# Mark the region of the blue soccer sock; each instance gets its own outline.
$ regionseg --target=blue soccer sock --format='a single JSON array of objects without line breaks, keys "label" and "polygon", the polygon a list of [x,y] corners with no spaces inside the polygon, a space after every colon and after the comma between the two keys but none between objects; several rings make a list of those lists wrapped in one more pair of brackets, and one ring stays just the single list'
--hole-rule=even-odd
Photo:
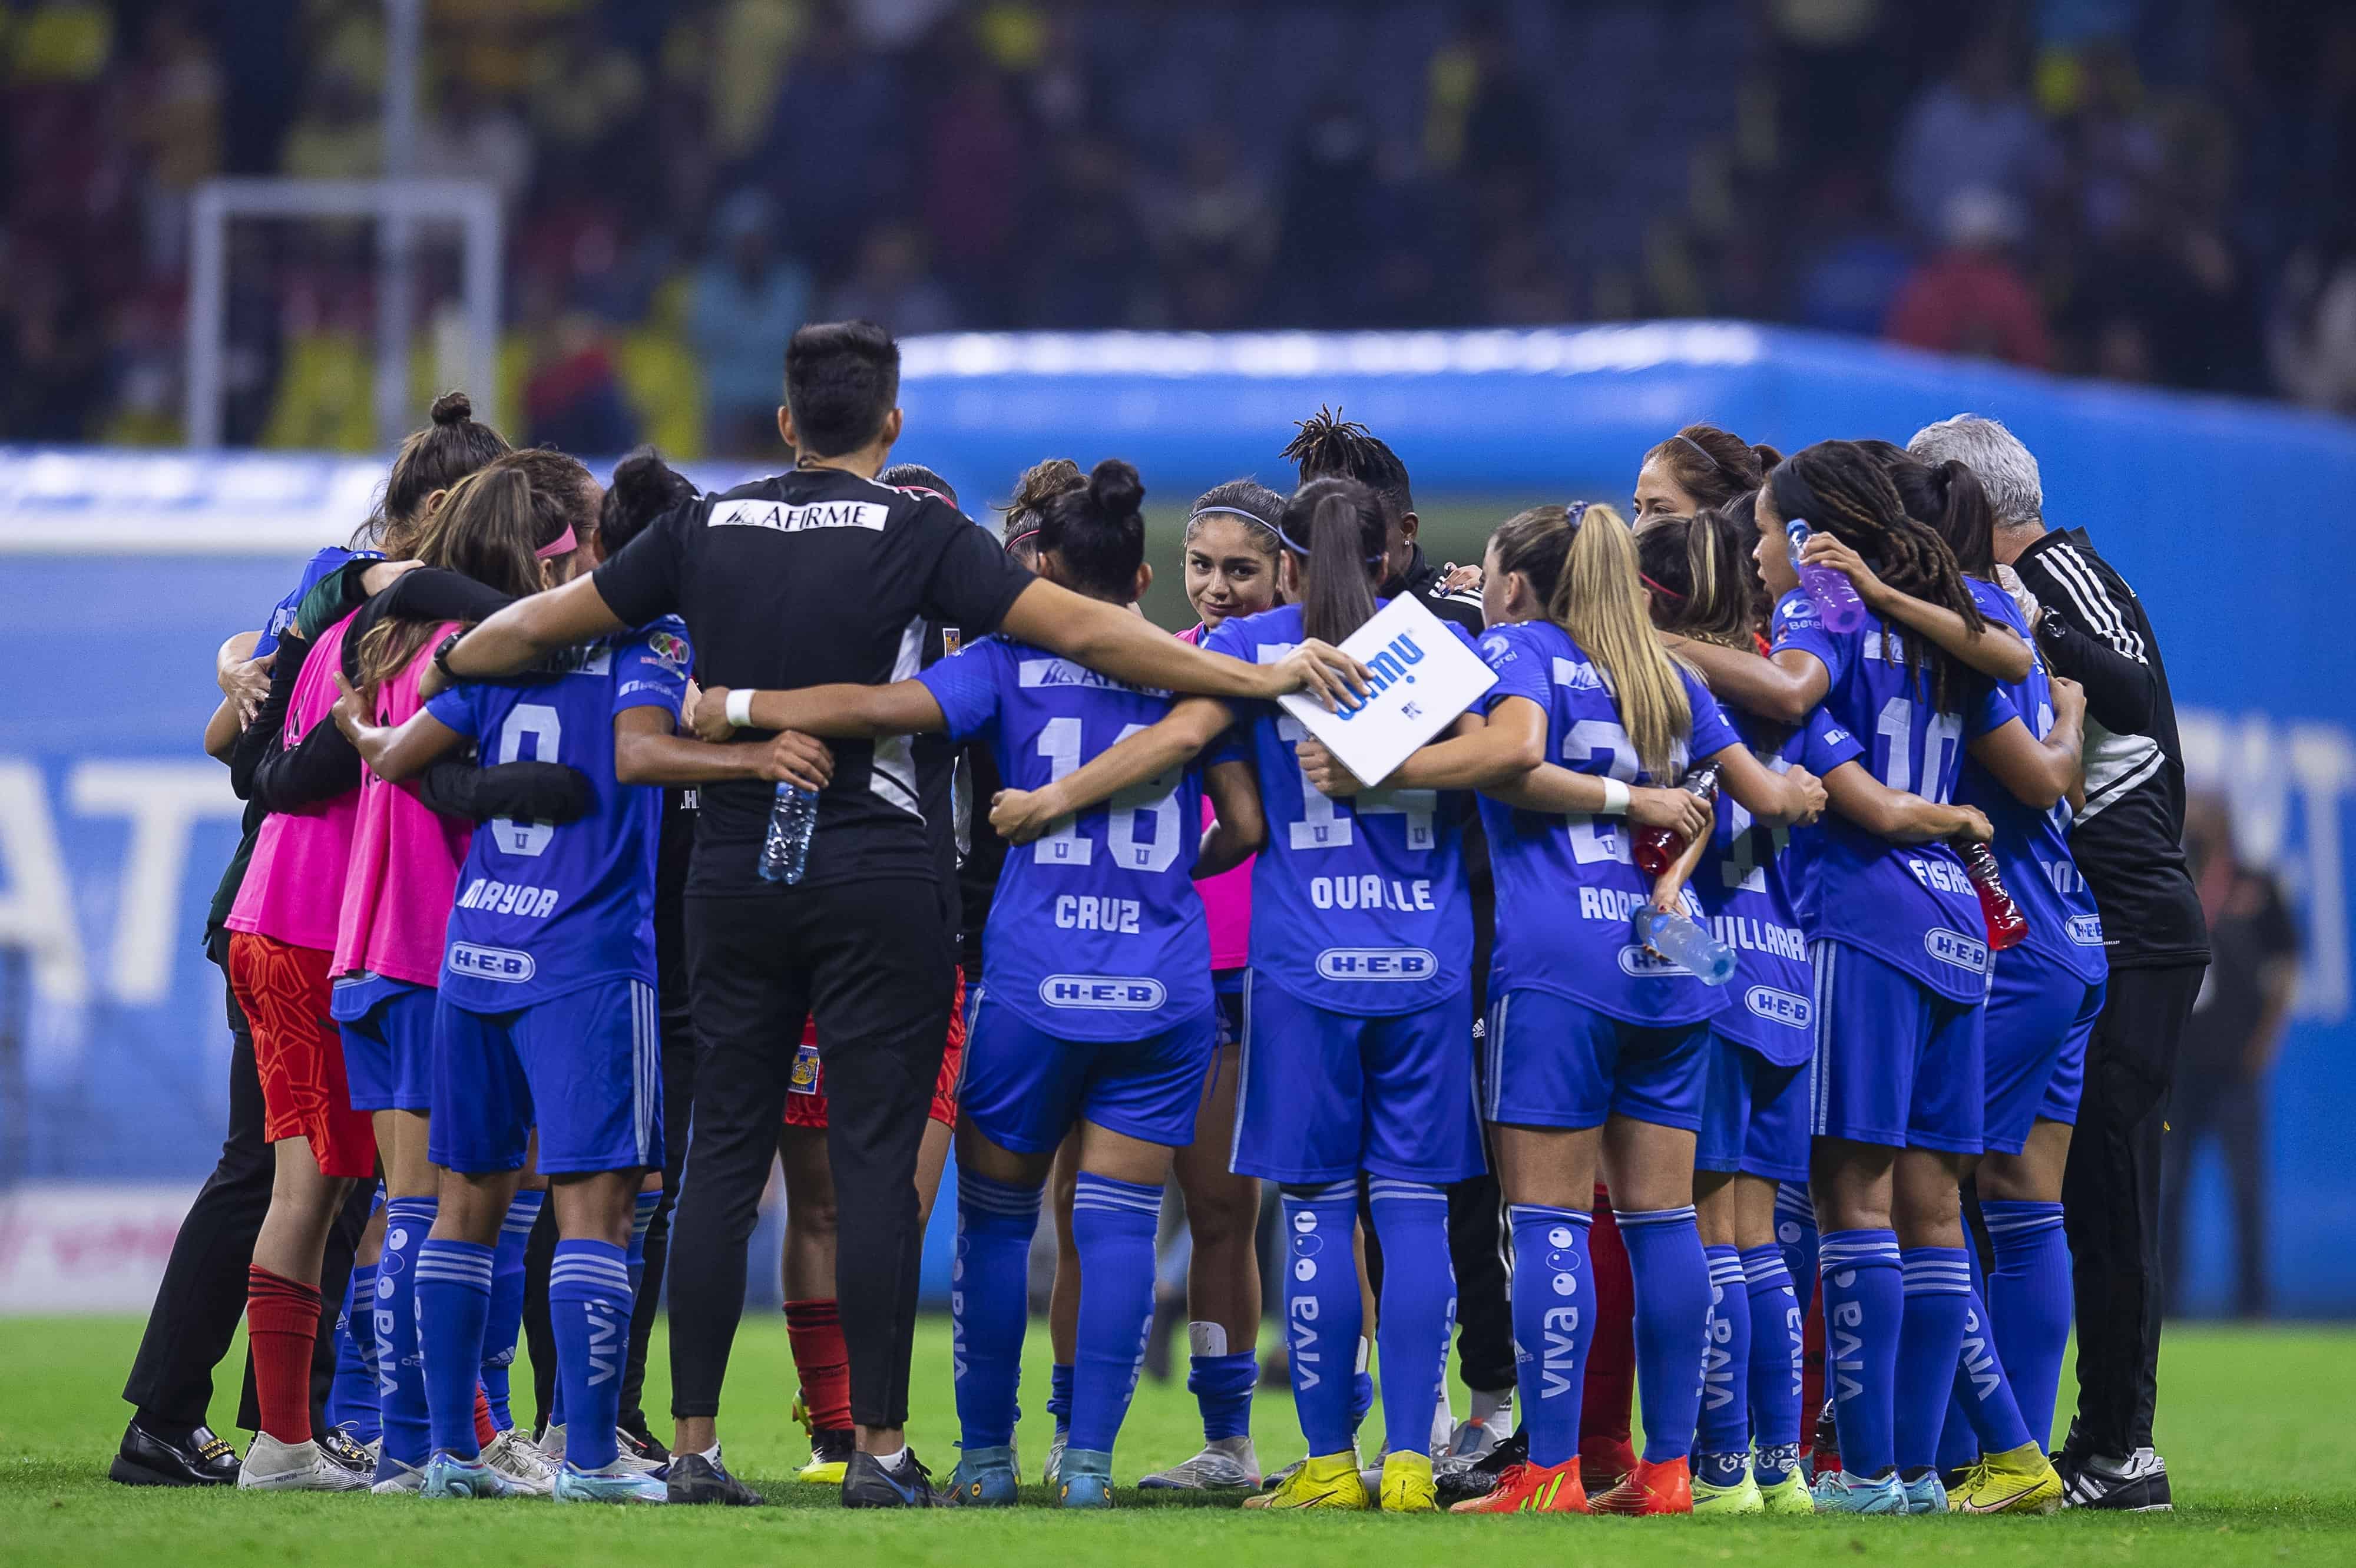
[{"label": "blue soccer sock", "polygon": [[492,1296],[493,1249],[468,1241],[428,1238],[418,1252],[415,1291],[416,1309],[430,1420],[431,1447],[469,1460],[479,1455],[474,1414],[477,1384],[483,1358],[485,1326]]},{"label": "blue soccer sock", "polygon": [[516,1192],[504,1217],[494,1258],[491,1303],[485,1330],[481,1380],[495,1425],[503,1432],[514,1425],[509,1404],[511,1370],[521,1329],[525,1290],[525,1258],[530,1235],[541,1212],[546,1192],[528,1189]]},{"label": "blue soccer sock", "polygon": [[[1804,1182],[1781,1181],[1774,1202],[1774,1219],[1778,1246],[1804,1317],[1820,1273],[1818,1227],[1808,1187]],[[1808,1289],[1804,1294],[1798,1287],[1804,1282]]]},{"label": "blue soccer sock", "polygon": [[953,1387],[961,1429],[961,1446],[969,1449],[1010,1445],[1016,1422],[1021,1355],[1028,1315],[1028,1258],[1038,1222],[1043,1187],[1014,1186],[961,1169],[958,1176],[957,1249],[951,1295],[953,1338]]},{"label": "blue soccer sock", "polygon": [[376,1336],[382,1447],[377,1474],[379,1480],[391,1478],[402,1466],[422,1467],[430,1456],[431,1441],[428,1407],[417,1320],[416,1264],[439,1208],[436,1197],[396,1197],[387,1205],[387,1227],[380,1262],[373,1325]]},{"label": "blue soccer sock", "polygon": [[1376,1325],[1387,1452],[1430,1455],[1435,1410],[1445,1388],[1447,1355],[1454,1322],[1455,1285],[1448,1246],[1447,1195],[1437,1184],[1374,1176],[1368,1183],[1373,1223],[1385,1263]]},{"label": "blue soccer sock", "polygon": [[1796,1463],[1803,1425],[1804,1311],[1779,1245],[1762,1245],[1740,1252],[1752,1329],[1748,1390],[1756,1454],[1753,1474],[1762,1485],[1776,1485]]},{"label": "blue soccer sock", "polygon": [[1547,1468],[1577,1456],[1586,1364],[1594,1328],[1595,1294],[1588,1248],[1592,1215],[1586,1209],[1514,1204],[1506,1210],[1513,1254],[1512,1305],[1517,1384],[1530,1463]]},{"label": "blue soccer sock", "polygon": [[1877,1229],[1829,1232],[1822,1237],[1820,1253],[1826,1331],[1825,1380],[1833,1399],[1843,1469],[1852,1476],[1873,1479],[1894,1469],[1894,1396],[1900,1338],[1905,1303],[1895,1230]]},{"label": "blue soccer sock", "polygon": [[[1354,1444],[1375,1400],[1376,1386],[1369,1369],[1370,1342],[1362,1333],[1356,1346],[1350,1391],[1348,1416],[1350,1438]],[[1363,1328],[1363,1298],[1361,1307],[1361,1325]]]},{"label": "blue soccer sock", "polygon": [[601,1240],[565,1239],[558,1242],[551,1270],[549,1294],[551,1322],[566,1413],[566,1463],[582,1471],[605,1469],[616,1459],[621,1391],[633,1305],[625,1249]]},{"label": "blue soccer sock", "polygon": [[374,1363],[374,1332],[370,1321],[378,1269],[376,1263],[355,1264],[336,1329],[337,1368],[327,1403],[326,1415],[328,1425],[347,1428],[358,1443],[375,1442],[380,1431]]},{"label": "blue soccer sock", "polygon": [[1962,1248],[1905,1248],[1901,1254],[1903,1298],[1893,1401],[1893,1455],[1902,1476],[1934,1468],[1950,1400],[1954,1393],[1971,1290],[1969,1266]]},{"label": "blue soccer sock", "polygon": [[1356,1424],[1352,1409],[1364,1317],[1354,1251],[1356,1219],[1356,1184],[1346,1181],[1313,1187],[1285,1187],[1281,1193],[1282,1217],[1288,1245],[1284,1292],[1290,1379],[1300,1422],[1312,1456],[1349,1451]]},{"label": "blue soccer sock", "polygon": [[1999,1359],[2008,1373],[2024,1423],[2032,1439],[2043,1445],[2051,1440],[2060,1375],[2070,1331],[2072,1307],[2072,1262],[2062,1227],[2062,1208],[2059,1202],[1983,1200],[1982,1213],[1994,1243],[1996,1266],[1984,1294]]},{"label": "blue soccer sock", "polygon": [[1751,1438],[1749,1387],[1753,1334],[1749,1294],[1740,1251],[1730,1244],[1705,1247],[1711,1298],[1702,1371],[1702,1391],[1696,1442],[1701,1461],[1692,1478],[1722,1486],[1738,1485],[1748,1467]]},{"label": "blue soccer sock", "polygon": [[1614,1218],[1629,1253],[1636,1303],[1635,1329],[1639,1400],[1644,1434],[1643,1459],[1655,1464],[1689,1455],[1697,1427],[1702,1352],[1709,1316],[1710,1283],[1694,1208],[1688,1205],[1674,1209],[1632,1212],[1614,1209]]},{"label": "blue soccer sock", "polygon": [[1969,1454],[1964,1452],[1960,1436],[1952,1449],[1943,1443],[1940,1460],[1943,1468],[1954,1468],[1948,1459],[1960,1455],[1965,1465],[1979,1455],[2007,1453],[2029,1444],[2033,1437],[2019,1408],[2015,1392],[1997,1348],[1987,1309],[1977,1289],[1966,1300],[1961,1354],[1953,1384],[1953,1397],[1965,1417],[1971,1438]]},{"label": "blue soccer sock", "polygon": [[1154,1241],[1163,1187],[1125,1182],[1082,1170],[1076,1177],[1073,1214],[1074,1239],[1082,1264],[1072,1419],[1067,1440],[1070,1449],[1110,1453],[1133,1395],[1153,1314],[1155,1276]]},{"label": "blue soccer sock", "polygon": [[626,1251],[626,1262],[634,1302],[643,1282],[646,1240],[654,1217],[662,1201],[663,1194],[659,1190],[649,1192],[641,1190],[635,1197],[632,1230]]},{"label": "blue soccer sock", "polygon": [[[1197,1399],[1206,1444],[1249,1435],[1252,1400],[1258,1374],[1256,1352],[1248,1349],[1242,1352],[1191,1356],[1187,1390]],[[1203,1328],[1217,1329],[1218,1326],[1197,1324],[1189,1327],[1198,1337]],[[1216,1343],[1225,1344],[1225,1335],[1220,1332]]]},{"label": "blue soccer sock", "polygon": [[1051,1363],[1050,1390],[1046,1408],[1057,1434],[1067,1435],[1070,1423],[1076,1369],[1072,1363]]}]

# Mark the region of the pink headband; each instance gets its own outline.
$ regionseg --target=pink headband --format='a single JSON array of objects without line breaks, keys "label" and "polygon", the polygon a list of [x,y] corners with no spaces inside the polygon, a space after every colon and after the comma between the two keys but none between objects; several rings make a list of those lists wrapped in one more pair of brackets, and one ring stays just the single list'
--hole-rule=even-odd
[{"label": "pink headband", "polygon": [[577,535],[570,525],[559,538],[538,549],[535,553],[537,559],[548,560],[572,553],[578,547]]}]

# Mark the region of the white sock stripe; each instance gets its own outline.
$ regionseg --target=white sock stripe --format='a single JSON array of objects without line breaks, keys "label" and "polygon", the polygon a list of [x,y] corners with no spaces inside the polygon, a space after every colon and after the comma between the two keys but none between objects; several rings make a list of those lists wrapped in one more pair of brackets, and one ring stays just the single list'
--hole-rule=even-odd
[{"label": "white sock stripe", "polygon": [[491,1270],[487,1267],[479,1269],[445,1263],[436,1261],[420,1261],[413,1276],[422,1279],[430,1277],[465,1281],[479,1281],[487,1285],[493,1277]]},{"label": "white sock stripe", "polygon": [[1161,1208],[1159,1197],[1149,1199],[1083,1186],[1075,1194],[1074,1208],[1086,1207],[1106,1209],[1117,1209],[1158,1216]]},{"label": "white sock stripe", "polygon": [[1376,1178],[1369,1181],[1369,1201],[1395,1200],[1446,1202],[1446,1194],[1443,1188],[1434,1184],[1391,1178]]},{"label": "white sock stripe", "polygon": [[1356,1192],[1355,1182],[1344,1180],[1309,1189],[1305,1192],[1289,1189],[1280,1192],[1283,1203],[1304,1207],[1317,1203],[1338,1202],[1345,1199],[1355,1202]]},{"label": "white sock stripe", "polygon": [[1785,1182],[1779,1183],[1773,1210],[1778,1214],[1805,1219],[1813,1225],[1815,1217],[1812,1200],[1804,1187],[1797,1183]]},{"label": "white sock stripe", "polygon": [[2008,1236],[2029,1234],[2047,1230],[2059,1229],[2065,1223],[2059,1212],[2053,1214],[2004,1219],[1986,1218],[1987,1228],[1992,1236]]},{"label": "white sock stripe", "polygon": [[1729,1284],[1746,1282],[1744,1270],[1739,1260],[1711,1261],[1708,1275],[1713,1284]]},{"label": "white sock stripe", "polygon": [[1696,1220],[1696,1210],[1692,1205],[1676,1208],[1650,1211],[1624,1211],[1614,1208],[1612,1212],[1617,1224],[1623,1229],[1677,1224]]},{"label": "white sock stripe", "polygon": [[627,1265],[624,1261],[573,1257],[557,1259],[552,1265],[551,1277],[577,1274],[592,1274],[616,1278],[626,1282],[628,1277]]},{"label": "white sock stripe", "polygon": [[1743,1262],[1743,1276],[1748,1285],[1783,1285],[1789,1288],[1794,1283],[1788,1266],[1779,1254],[1771,1258],[1762,1258],[1755,1261],[1746,1259]]},{"label": "white sock stripe", "polygon": [[1590,1212],[1540,1205],[1507,1205],[1508,1223],[1561,1222],[1573,1224],[1583,1229],[1591,1228],[1593,1216]]}]

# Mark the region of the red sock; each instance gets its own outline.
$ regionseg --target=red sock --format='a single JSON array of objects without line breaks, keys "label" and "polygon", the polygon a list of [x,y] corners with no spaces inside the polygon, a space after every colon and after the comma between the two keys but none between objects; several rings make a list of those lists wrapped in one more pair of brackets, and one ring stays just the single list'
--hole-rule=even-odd
[{"label": "red sock", "polygon": [[849,1403],[847,1353],[835,1299],[788,1301],[785,1305],[791,1350],[804,1402],[813,1426],[820,1431],[847,1431],[852,1427]]},{"label": "red sock", "polygon": [[493,1419],[486,1392],[478,1382],[476,1393],[473,1418],[479,1449],[488,1447],[497,1438],[498,1430]]},{"label": "red sock", "polygon": [[1633,1274],[1626,1249],[1612,1217],[1608,1193],[1598,1187],[1590,1237],[1595,1324],[1582,1391],[1580,1444],[1581,1456],[1633,1464],[1631,1439],[1635,1369]]},{"label": "red sock", "polygon": [[261,1430],[283,1443],[293,1444],[311,1440],[310,1370],[322,1307],[322,1295],[316,1287],[284,1278],[258,1265],[249,1266],[248,1334],[254,1371]]}]

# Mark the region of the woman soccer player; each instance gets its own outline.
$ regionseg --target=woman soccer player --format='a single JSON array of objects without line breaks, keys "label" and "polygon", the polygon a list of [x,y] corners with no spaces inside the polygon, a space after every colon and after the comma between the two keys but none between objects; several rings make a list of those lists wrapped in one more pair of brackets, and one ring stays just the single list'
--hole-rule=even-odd
[{"label": "woman soccer player", "polygon": [[[1074,1219],[1083,1281],[1071,1429],[1056,1487],[1066,1508],[1109,1506],[1111,1446],[1129,1403],[1153,1294],[1153,1234],[1171,1153],[1192,1141],[1196,1107],[1215,1040],[1207,929],[1191,881],[1201,837],[1201,776],[1190,768],[1151,780],[1009,856],[992,908],[982,988],[975,1003],[959,1123],[959,1266],[953,1297],[963,1454],[951,1490],[967,1506],[1010,1505],[1017,1490],[1012,1441],[1026,1299],[1024,1279],[1044,1182],[1057,1149],[1076,1126],[1082,1142]],[[1022,642],[989,638],[909,681],[881,688],[840,686],[749,694],[755,725],[860,737],[940,732],[991,739],[1001,776],[1035,788],[1167,714],[1171,695],[1122,684]],[[1044,508],[1037,541],[1043,575],[1106,603],[1133,604],[1149,581],[1136,470],[1110,459],[1096,467],[1085,490],[1057,496]],[[1261,832],[1238,764],[1215,787],[1223,805],[1208,853],[1215,864],[1233,864]]]},{"label": "woman soccer player", "polygon": [[[1612,819],[1629,813],[1641,789],[1648,816],[1667,809],[1690,839],[1707,832],[1707,809],[1664,800],[1691,758],[1718,765],[1729,794],[1772,822],[1811,816],[1821,800],[1804,770],[1778,778],[1750,757],[1699,683],[1660,651],[1645,617],[1632,535],[1610,507],[1535,508],[1499,528],[1484,558],[1485,657],[1500,679],[1485,696],[1486,724],[1411,757],[1388,785],[1478,788],[1498,879],[1499,929],[1484,1083],[1515,1251],[1514,1301],[1528,1458],[1461,1512],[1588,1511],[1579,1465],[1580,1408],[1590,1328],[1586,1238],[1600,1156],[1633,1264],[1646,1450],[1633,1472],[1595,1506],[1629,1514],[1689,1510],[1687,1455],[1694,1433],[1708,1283],[1690,1197],[1708,1020],[1719,994],[1646,953],[1626,929],[1647,902],[1674,908],[1680,891],[1669,878],[1649,889]],[[1312,778],[1331,771],[1320,753],[1310,761]]]},{"label": "woman soccer player", "polygon": [[1633,492],[1639,529],[1655,517],[1696,514],[1707,509],[1724,506],[1757,489],[1782,456],[1772,446],[1748,445],[1724,429],[1704,424],[1689,424],[1645,453]]},{"label": "woman soccer player", "polygon": [[[1436,1509],[1430,1454],[1432,1417],[1442,1380],[1452,1291],[1441,1186],[1482,1169],[1466,1038],[1471,925],[1459,845],[1462,797],[1426,791],[1371,794],[1344,805],[1312,786],[1292,749],[1307,732],[1280,709],[1207,700],[1181,704],[1166,721],[1044,790],[1003,796],[993,818],[1015,843],[1187,758],[1243,720],[1241,748],[1269,821],[1269,842],[1257,861],[1234,1171],[1281,1184],[1289,1257],[1286,1307],[1291,1382],[1312,1456],[1282,1484],[1246,1506],[1364,1509],[1369,1502],[1352,1443],[1350,1409],[1364,1314],[1354,1251],[1358,1174],[1371,1176],[1371,1209],[1387,1257],[1378,1329],[1388,1451],[1379,1484],[1382,1508],[1413,1512]],[[1301,487],[1279,519],[1280,607],[1219,625],[1205,647],[1258,663],[1309,640],[1349,636],[1377,610],[1373,586],[1385,567],[1385,513],[1377,497],[1355,480],[1326,478]]]}]

